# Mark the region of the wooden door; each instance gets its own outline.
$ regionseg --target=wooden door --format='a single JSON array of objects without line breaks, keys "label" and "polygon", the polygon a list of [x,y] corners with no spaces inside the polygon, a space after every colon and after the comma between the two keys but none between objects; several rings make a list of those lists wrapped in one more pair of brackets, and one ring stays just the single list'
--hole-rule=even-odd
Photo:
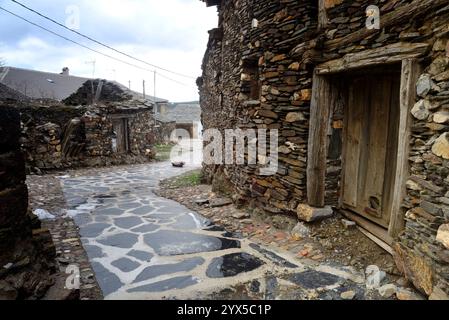
[{"label": "wooden door", "polygon": [[361,215],[366,218],[388,229],[391,216],[391,205],[396,165],[399,118],[399,103],[400,75],[394,74],[375,74],[354,76],[349,82],[349,90],[346,112],[346,127],[344,140],[345,148],[344,154],[345,160],[342,201],[343,207]]},{"label": "wooden door", "polygon": [[128,149],[128,143],[127,139],[128,135],[127,121],[128,120],[119,118],[120,119],[114,119],[113,122],[113,129],[116,135],[116,144],[117,152],[119,153],[123,153],[127,151]]}]

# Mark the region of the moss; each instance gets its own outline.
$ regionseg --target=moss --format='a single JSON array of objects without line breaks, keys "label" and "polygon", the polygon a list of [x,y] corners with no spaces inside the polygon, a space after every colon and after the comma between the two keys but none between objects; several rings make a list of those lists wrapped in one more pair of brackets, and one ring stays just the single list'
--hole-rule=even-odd
[{"label": "moss", "polygon": [[194,170],[173,178],[168,179],[162,182],[162,185],[166,188],[172,189],[176,189],[186,187],[191,187],[196,186],[201,184],[201,170]]},{"label": "moss", "polygon": [[156,154],[155,159],[158,161],[166,161],[170,159],[170,155],[171,151],[175,145],[173,144],[168,144],[166,145],[155,145],[154,148],[156,150]]}]

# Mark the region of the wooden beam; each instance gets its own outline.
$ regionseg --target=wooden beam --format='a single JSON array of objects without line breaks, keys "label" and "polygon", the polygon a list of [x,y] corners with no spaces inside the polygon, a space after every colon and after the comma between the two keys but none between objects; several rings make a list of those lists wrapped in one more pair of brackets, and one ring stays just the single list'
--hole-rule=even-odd
[{"label": "wooden beam", "polygon": [[382,29],[394,25],[401,25],[410,21],[416,16],[423,15],[429,12],[435,12],[438,8],[448,4],[448,0],[416,0],[407,5],[401,6],[397,9],[386,14],[381,14],[380,19],[380,30],[362,28],[359,30],[346,36],[326,41],[324,45],[326,51],[329,50],[333,50],[360,41],[369,36],[376,33],[380,33]]},{"label": "wooden beam", "polygon": [[404,228],[405,223],[404,221],[405,213],[402,207],[402,203],[406,195],[406,182],[409,177],[409,163],[408,163],[410,143],[411,128],[413,120],[410,112],[416,100],[416,83],[421,72],[421,67],[416,59],[408,59],[403,61],[402,66],[402,74],[400,92],[400,104],[399,127],[398,145],[397,164],[395,177],[391,210],[391,218],[389,228],[389,235],[395,239]]},{"label": "wooden beam", "polygon": [[315,207],[323,207],[325,203],[325,181],[327,158],[327,136],[328,122],[330,114],[330,108],[332,104],[334,93],[332,89],[330,80],[315,74],[313,80],[312,98],[310,110],[308,150],[307,173],[307,192],[308,204]]},{"label": "wooden beam", "polygon": [[391,255],[393,255],[393,250],[391,246],[382,240],[363,228],[359,226],[357,226],[357,229],[363,234],[378,245],[380,247],[386,251]]},{"label": "wooden beam", "polygon": [[429,44],[425,43],[405,43],[401,42],[378,48],[345,55],[344,57],[326,62],[318,66],[315,71],[318,75],[322,75],[336,73],[348,70],[371,66],[382,65],[401,62],[406,59],[410,59],[419,57],[425,54],[429,48]]},{"label": "wooden beam", "polygon": [[318,13],[318,29],[320,30],[326,28],[328,24],[328,20],[326,8],[326,0],[319,0],[318,6],[319,4]]},{"label": "wooden beam", "polygon": [[355,222],[361,227],[367,231],[387,244],[391,246],[394,242],[392,237],[390,237],[387,230],[364,218],[348,210],[347,210],[342,209],[338,211],[347,218]]}]

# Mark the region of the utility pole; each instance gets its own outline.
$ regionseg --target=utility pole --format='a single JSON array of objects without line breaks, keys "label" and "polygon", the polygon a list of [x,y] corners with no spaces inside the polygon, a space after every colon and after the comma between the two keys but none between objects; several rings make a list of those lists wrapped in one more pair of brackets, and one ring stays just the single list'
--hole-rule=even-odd
[{"label": "utility pole", "polygon": [[146,99],[146,91],[145,84],[145,80],[143,80],[143,99]]},{"label": "utility pole", "polygon": [[92,78],[95,78],[95,71],[96,65],[96,61],[95,59],[91,61],[86,61],[85,64],[91,64],[92,66]]},{"label": "utility pole", "polygon": [[157,107],[156,96],[156,70],[154,70],[154,94],[153,92],[154,96],[153,98],[154,100],[154,112],[155,118],[156,118],[158,111],[157,109],[158,105]]},{"label": "utility pole", "polygon": [[131,80],[129,80],[129,90],[131,90]]}]

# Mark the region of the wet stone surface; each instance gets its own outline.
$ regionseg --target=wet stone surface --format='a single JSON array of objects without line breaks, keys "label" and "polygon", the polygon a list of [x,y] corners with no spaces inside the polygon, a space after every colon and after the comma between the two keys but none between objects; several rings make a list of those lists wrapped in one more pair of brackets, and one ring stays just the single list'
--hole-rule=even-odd
[{"label": "wet stone surface", "polygon": [[177,203],[160,197],[153,193],[161,178],[165,178],[182,173],[184,169],[175,169],[165,162],[134,167],[118,167],[108,171],[102,171],[97,174],[61,179],[64,194],[69,207],[68,213],[79,227],[83,245],[88,255],[97,279],[106,299],[143,299],[151,297],[159,298],[173,292],[183,294],[184,290],[193,290],[198,286],[219,284],[219,278],[231,278],[246,273],[250,275],[266,264],[262,259],[246,252],[250,247],[243,247],[241,235],[229,233],[221,226],[212,224],[209,220]]},{"label": "wet stone surface", "polygon": [[308,270],[301,273],[294,274],[290,276],[289,280],[294,283],[299,285],[304,288],[311,289],[315,289],[334,285],[343,280],[337,276],[332,274],[317,271],[313,270]]},{"label": "wet stone surface", "polygon": [[235,276],[241,273],[250,271],[254,270],[258,268],[264,264],[264,262],[257,258],[249,254],[245,253],[234,253],[220,257],[214,258],[208,268],[206,273],[208,277],[213,278],[223,278]]},{"label": "wet stone surface", "polygon": [[218,223],[213,223],[196,212],[176,202],[161,197],[155,194],[160,179],[178,175],[192,168],[173,168],[168,162],[135,166],[110,168],[68,178],[60,177],[65,199],[68,204],[67,216],[72,217],[80,229],[81,241],[87,254],[96,278],[106,299],[212,299],[216,298],[231,299],[339,299],[341,292],[351,289],[359,300],[365,296],[361,286],[331,273],[317,271],[300,263],[292,257],[255,244],[238,232],[229,232]]}]

